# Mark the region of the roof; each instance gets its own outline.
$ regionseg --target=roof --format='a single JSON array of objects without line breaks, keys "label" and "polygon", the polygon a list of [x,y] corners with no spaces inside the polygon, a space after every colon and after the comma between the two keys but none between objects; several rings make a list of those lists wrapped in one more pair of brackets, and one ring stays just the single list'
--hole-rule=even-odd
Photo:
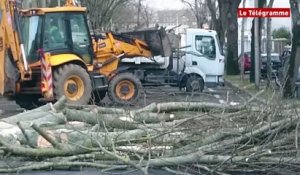
[{"label": "roof", "polygon": [[187,33],[211,33],[215,35],[217,34],[215,30],[200,29],[198,28],[188,28],[187,31]]},{"label": "roof", "polygon": [[[279,54],[277,53],[271,53],[271,56],[279,56]],[[262,53],[261,56],[267,56],[267,54],[266,53]]]},{"label": "roof", "polygon": [[21,12],[25,15],[30,15],[28,16],[35,15],[42,15],[46,13],[63,12],[86,12],[86,8],[84,7],[68,7],[64,6],[62,7],[45,8],[36,8],[26,9],[22,9]]}]

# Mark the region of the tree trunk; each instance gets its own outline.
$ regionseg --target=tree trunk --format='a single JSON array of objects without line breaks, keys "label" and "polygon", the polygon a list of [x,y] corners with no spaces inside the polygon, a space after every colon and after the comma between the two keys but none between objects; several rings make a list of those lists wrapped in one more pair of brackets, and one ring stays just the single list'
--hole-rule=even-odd
[{"label": "tree trunk", "polygon": [[[250,82],[255,82],[255,56],[254,52],[255,48],[254,41],[255,40],[254,35],[254,30],[255,26],[254,19],[253,19],[251,31],[251,60],[250,77]],[[262,25],[263,19],[260,18],[259,21],[259,38],[263,38],[261,37],[262,35]],[[258,3],[258,8],[263,8],[266,3],[266,0],[259,0]],[[261,48],[261,40],[259,40],[259,51]]]},{"label": "tree trunk", "polygon": [[[271,30],[272,18],[268,18],[267,21],[267,69],[268,85],[270,85],[270,81],[272,77],[272,73],[271,60],[271,55],[272,45],[271,38],[272,40],[271,35]],[[274,0],[270,0],[268,7],[269,8],[271,8],[273,6]]]},{"label": "tree trunk", "polygon": [[235,75],[239,74],[238,57],[238,30],[237,13],[237,9],[241,1],[242,0],[224,0],[223,3],[223,10],[227,11],[226,12],[225,16],[226,14],[227,30],[227,52],[226,61],[227,59],[226,67],[226,71],[228,75]]},{"label": "tree trunk", "polygon": [[251,33],[251,54],[250,52],[251,57],[251,61],[250,74],[250,82],[253,83],[255,82],[255,62],[254,47],[254,39],[255,39],[254,35],[254,31],[255,23],[253,18],[252,22]]},{"label": "tree trunk", "polygon": [[221,27],[220,27],[222,32],[220,34],[220,44],[222,47],[223,50],[224,46],[228,46],[226,44],[225,37],[227,28],[226,15],[226,11],[223,9],[226,9],[227,5],[225,8],[224,1],[222,0],[218,0],[219,10],[220,18],[218,22],[219,22]]},{"label": "tree trunk", "polygon": [[225,39],[224,37],[225,33],[223,26],[222,28],[221,19],[220,21],[221,17],[220,15],[218,19],[216,15],[217,11],[218,10],[220,14],[220,10],[219,10],[221,8],[219,4],[219,9],[218,9],[216,7],[215,1],[210,0],[206,0],[207,4],[211,17],[212,21],[212,26],[211,28],[215,30],[217,32],[220,44],[220,48],[223,54],[223,47]]},{"label": "tree trunk", "polygon": [[283,95],[284,98],[293,98],[294,96],[295,88],[295,84],[297,77],[299,67],[300,55],[300,42],[299,44],[300,38],[300,17],[298,3],[296,0],[290,0],[291,11],[293,27],[292,30],[293,35],[292,40],[292,52],[289,61],[289,65],[287,73],[284,76],[286,80],[284,84]]}]

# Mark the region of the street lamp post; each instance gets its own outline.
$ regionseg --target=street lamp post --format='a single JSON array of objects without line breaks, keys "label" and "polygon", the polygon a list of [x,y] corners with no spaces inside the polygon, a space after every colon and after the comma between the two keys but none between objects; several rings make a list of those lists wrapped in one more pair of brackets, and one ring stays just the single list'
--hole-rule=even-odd
[{"label": "street lamp post", "polygon": [[[254,18],[255,22],[254,20],[255,25],[254,32],[254,40],[255,52],[254,56],[255,55],[255,85],[257,89],[259,88],[260,80],[260,55],[259,38],[260,40],[259,35],[259,18],[255,17],[257,18]],[[255,0],[255,6],[257,9],[258,5],[258,0]]]}]

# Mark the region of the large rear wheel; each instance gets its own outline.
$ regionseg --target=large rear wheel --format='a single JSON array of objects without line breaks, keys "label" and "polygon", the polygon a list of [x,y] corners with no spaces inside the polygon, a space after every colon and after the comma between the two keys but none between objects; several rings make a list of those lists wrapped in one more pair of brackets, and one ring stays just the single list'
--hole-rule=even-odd
[{"label": "large rear wheel", "polygon": [[83,105],[88,103],[91,97],[92,91],[91,79],[90,78],[86,70],[80,66],[78,65],[72,64],[68,64],[59,68],[54,71],[54,94],[56,99],[58,99],[62,96],[66,96],[68,103],[73,104]]},{"label": "large rear wheel", "polygon": [[111,100],[116,103],[121,104],[134,104],[140,98],[142,86],[140,80],[130,73],[121,73],[117,75],[110,81],[108,89],[108,94]]}]

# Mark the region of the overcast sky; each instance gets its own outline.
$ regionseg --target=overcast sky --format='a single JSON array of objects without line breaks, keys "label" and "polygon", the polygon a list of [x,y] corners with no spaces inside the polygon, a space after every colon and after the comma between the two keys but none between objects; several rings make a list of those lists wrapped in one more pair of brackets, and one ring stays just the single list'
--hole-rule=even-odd
[{"label": "overcast sky", "polygon": [[[151,7],[157,9],[161,10],[162,9],[180,9],[186,6],[180,1],[182,0],[144,0],[144,4],[145,3]],[[289,7],[289,0],[274,0],[274,7]],[[255,1],[253,0],[248,0],[248,1],[253,3]]]},{"label": "overcast sky", "polygon": [[161,10],[166,9],[180,9],[184,7],[185,7],[183,3],[181,3],[181,0],[144,0],[144,3],[155,9]]},{"label": "overcast sky", "polygon": [[[185,7],[187,7],[180,1],[182,0],[144,0],[144,3],[148,5],[148,6],[158,10],[169,9],[181,9]],[[291,28],[290,27],[290,25],[291,23],[289,18],[274,18],[273,21],[273,26],[276,28],[283,26]],[[290,8],[289,7],[289,0],[274,0],[274,7]],[[255,1],[253,0],[247,0],[248,2],[252,3]]]}]

